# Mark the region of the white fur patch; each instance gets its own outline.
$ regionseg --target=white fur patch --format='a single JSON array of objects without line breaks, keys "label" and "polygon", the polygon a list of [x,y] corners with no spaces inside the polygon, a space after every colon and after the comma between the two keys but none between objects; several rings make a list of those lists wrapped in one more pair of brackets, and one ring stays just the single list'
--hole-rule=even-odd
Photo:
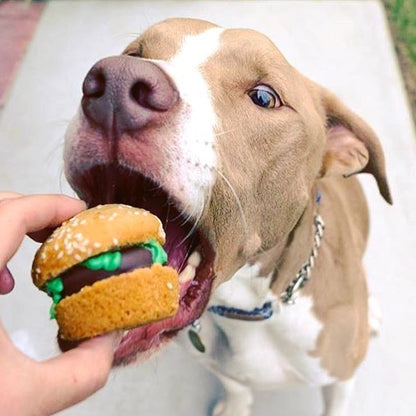
[{"label": "white fur patch", "polygon": [[180,96],[186,107],[184,112],[176,122],[179,129],[177,136],[174,150],[180,160],[175,167],[175,171],[171,178],[166,179],[166,186],[173,195],[177,196],[184,209],[191,215],[196,216],[202,212],[206,197],[215,180],[216,153],[215,148],[215,135],[216,115],[212,103],[210,87],[202,75],[200,68],[218,49],[220,45],[220,36],[224,29],[220,28],[212,28],[199,35],[185,37],[179,52],[170,61],[154,61],[166,71],[176,84]]},{"label": "white fur patch", "polygon": [[239,269],[232,279],[222,284],[217,288],[210,301],[210,305],[220,304],[225,306],[238,308],[248,310],[263,306],[264,302],[267,300],[277,299],[275,296],[269,296],[269,289],[271,276],[265,277],[260,277],[260,264],[255,264],[251,265],[247,264]]},{"label": "white fur patch", "polygon": [[[312,301],[310,297],[300,296],[294,305],[281,304],[277,298],[269,289],[270,277],[259,277],[259,265],[245,266],[235,274],[231,280],[220,286],[213,295],[210,304],[220,304],[249,310],[262,305],[267,301],[273,300],[274,314],[269,320],[250,322],[225,318],[206,311],[201,318],[202,329],[200,335],[208,351],[204,354],[196,354],[198,358],[216,372],[257,388],[274,388],[300,382],[312,383],[318,385],[325,385],[334,381],[321,366],[319,358],[312,357],[309,353],[315,349],[318,337],[322,329],[322,324],[312,313]],[[185,337],[181,337],[181,343],[191,352],[193,348]]]}]

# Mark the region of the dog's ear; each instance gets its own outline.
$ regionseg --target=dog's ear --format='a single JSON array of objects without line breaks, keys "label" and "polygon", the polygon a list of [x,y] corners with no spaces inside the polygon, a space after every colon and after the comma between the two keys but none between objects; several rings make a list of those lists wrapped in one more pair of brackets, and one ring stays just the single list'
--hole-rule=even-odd
[{"label": "dog's ear", "polygon": [[392,204],[392,200],[386,176],[384,154],[380,143],[374,131],[358,116],[350,110],[333,94],[326,90],[323,90],[323,102],[327,123],[326,127],[327,131],[327,138],[326,147],[321,170],[321,176],[342,175],[347,177],[357,173],[364,172],[370,173],[375,177],[381,194],[388,203]]}]

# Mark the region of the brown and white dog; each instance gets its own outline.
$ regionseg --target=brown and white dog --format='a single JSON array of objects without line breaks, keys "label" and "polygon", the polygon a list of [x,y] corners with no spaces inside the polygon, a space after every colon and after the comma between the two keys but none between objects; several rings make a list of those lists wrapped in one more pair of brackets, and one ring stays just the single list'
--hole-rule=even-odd
[{"label": "brown and white dog", "polygon": [[205,21],[188,19],[171,19],[153,26],[127,47],[121,56],[105,58],[94,65],[85,78],[81,108],[68,129],[65,150],[66,175],[71,185],[88,204],[120,202],[147,208],[160,217],[165,224],[169,263],[180,271],[181,291],[180,310],[175,317],[127,332],[115,354],[115,364],[129,363],[155,349],[174,337],[220,377],[226,390],[226,397],[218,403],[213,412],[216,416],[249,416],[252,401],[251,388],[273,388],[299,382],[322,386],[327,416],[344,414],[355,371],[365,356],[370,334],[367,284],[362,263],[368,232],[367,208],[361,188],[353,173],[366,172],[373,174],[385,200],[391,203],[382,150],[374,131],[332,94],[303,76],[292,67],[268,38],[254,30],[224,29]]}]

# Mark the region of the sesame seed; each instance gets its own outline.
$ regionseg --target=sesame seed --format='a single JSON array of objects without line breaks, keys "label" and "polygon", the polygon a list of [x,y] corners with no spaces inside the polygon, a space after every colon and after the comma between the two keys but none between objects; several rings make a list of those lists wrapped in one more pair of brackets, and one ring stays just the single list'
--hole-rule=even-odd
[{"label": "sesame seed", "polygon": [[169,290],[173,290],[173,284],[170,282],[167,283],[167,287]]},{"label": "sesame seed", "polygon": [[38,268],[35,269],[35,270],[37,274],[40,274],[40,271],[42,271]]},{"label": "sesame seed", "polygon": [[101,247],[101,243],[97,242],[94,242],[93,246],[96,248],[100,248]]},{"label": "sesame seed", "polygon": [[101,220],[104,220],[106,217],[103,215],[101,214],[97,217]]},{"label": "sesame seed", "polygon": [[46,259],[46,254],[47,253],[43,252],[41,254],[41,259],[44,260]]},{"label": "sesame seed", "polygon": [[118,245],[119,244],[119,240],[117,238],[113,238],[113,244]]},{"label": "sesame seed", "polygon": [[85,219],[81,220],[80,223],[81,225],[85,225],[87,222],[87,220]]},{"label": "sesame seed", "polygon": [[54,249],[56,251],[60,250],[59,249],[59,245],[56,243],[55,242]]},{"label": "sesame seed", "polygon": [[64,253],[62,252],[64,251],[60,251],[57,256],[58,259],[62,258]]},{"label": "sesame seed", "polygon": [[74,257],[77,261],[81,261],[82,257],[78,254],[75,254]]}]

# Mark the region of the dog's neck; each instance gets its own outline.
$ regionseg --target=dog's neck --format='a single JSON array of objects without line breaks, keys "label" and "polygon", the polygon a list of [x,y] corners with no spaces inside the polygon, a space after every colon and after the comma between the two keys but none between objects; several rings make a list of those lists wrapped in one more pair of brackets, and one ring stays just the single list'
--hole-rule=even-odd
[{"label": "dog's neck", "polygon": [[317,206],[314,193],[294,228],[285,240],[268,250],[260,254],[247,263],[234,274],[233,278],[218,287],[212,296],[210,305],[218,305],[230,308],[235,308],[250,311],[256,308],[262,308],[266,302],[276,298],[281,299],[281,295],[286,291],[310,256],[314,237],[314,217],[317,211]]},{"label": "dog's neck", "polygon": [[310,200],[295,227],[289,234],[284,244],[280,244],[273,248],[258,259],[265,271],[272,272],[271,287],[274,294],[279,297],[285,291],[309,257],[313,246],[314,232],[314,217],[318,210],[318,206],[314,192]]}]

